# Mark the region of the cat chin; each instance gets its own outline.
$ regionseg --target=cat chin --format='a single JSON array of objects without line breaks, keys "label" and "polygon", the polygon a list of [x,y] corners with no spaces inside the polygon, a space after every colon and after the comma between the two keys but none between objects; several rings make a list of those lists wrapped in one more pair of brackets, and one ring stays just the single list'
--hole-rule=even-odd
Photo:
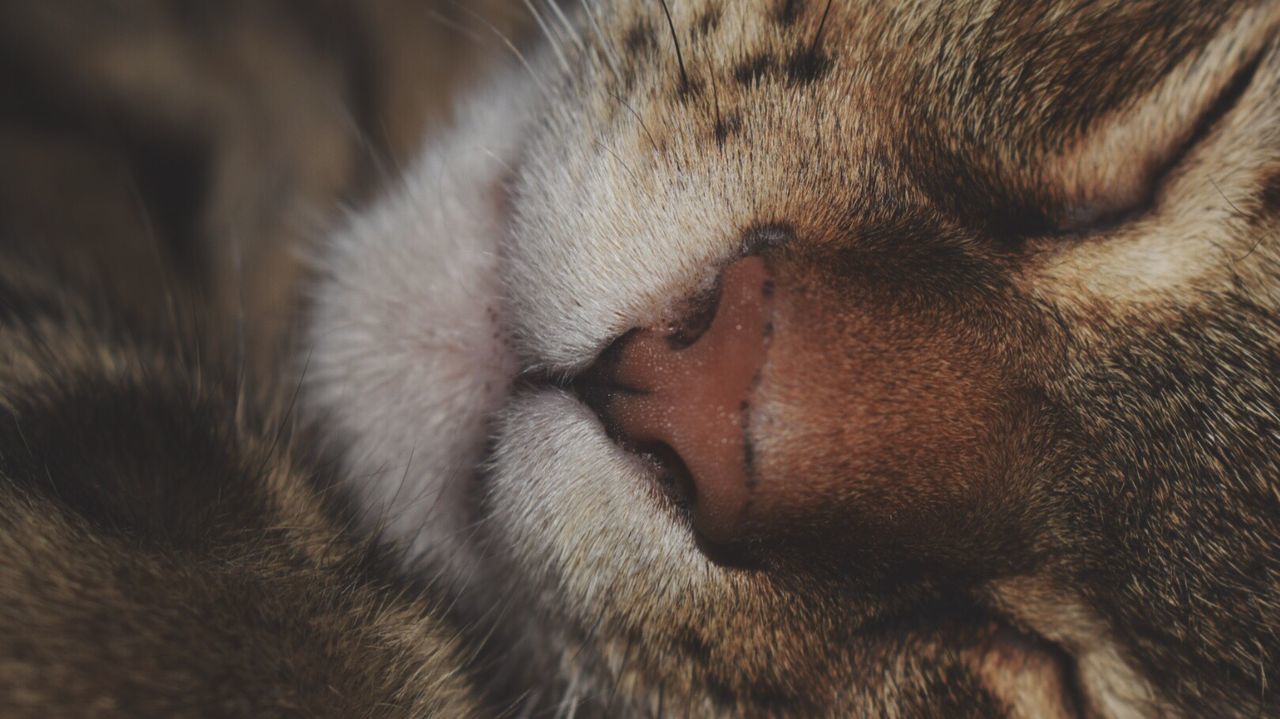
[{"label": "cat chin", "polygon": [[488,436],[490,417],[507,401],[518,366],[507,335],[497,258],[507,229],[505,185],[520,139],[528,84],[509,71],[459,112],[452,130],[438,133],[401,180],[374,205],[354,215],[330,239],[317,262],[321,276],[313,295],[304,376],[304,404],[344,463],[351,496],[367,526],[401,548],[410,563],[428,552],[465,571],[473,563],[466,538],[471,522],[472,487]]}]

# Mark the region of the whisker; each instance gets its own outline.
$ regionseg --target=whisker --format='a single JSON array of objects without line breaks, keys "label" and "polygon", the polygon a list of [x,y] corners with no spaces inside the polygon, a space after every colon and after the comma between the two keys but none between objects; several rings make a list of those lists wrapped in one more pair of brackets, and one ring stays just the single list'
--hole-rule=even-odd
[{"label": "whisker", "polygon": [[[247,367],[245,322],[246,284],[244,274],[243,251],[242,240],[239,232],[232,232],[230,239],[231,258],[235,276],[233,286],[236,296],[236,306],[234,324],[235,357],[238,369],[237,385],[243,387],[246,381]],[[241,409],[241,403],[238,398],[235,419],[238,423],[243,420]]]},{"label": "whisker", "polygon": [[660,153],[657,143],[644,120],[638,112],[616,92],[612,92],[612,96],[626,109],[635,117],[645,135],[649,141],[652,148],[656,155]]},{"label": "whisker", "polygon": [[604,715],[609,716],[619,696],[619,690],[622,684],[625,679],[626,673],[634,656],[635,642],[634,638],[629,637],[623,653],[622,659],[617,671],[611,678],[611,686],[607,702],[605,706]]},{"label": "whisker", "polygon": [[[178,337],[182,334],[176,295],[173,280],[173,274],[150,210],[139,186],[134,173],[127,173],[126,189],[137,213],[151,258],[155,261],[155,267],[165,300],[167,317],[174,335]],[[178,357],[185,363],[187,359],[186,350],[181,341],[175,341],[174,347]]]},{"label": "whisker", "polygon": [[817,30],[815,36],[809,49],[809,56],[814,56],[821,42],[829,15],[833,4],[833,0],[828,0],[822,16]]},{"label": "whisker", "polygon": [[660,0],[670,31],[674,45],[681,77],[681,92],[686,92],[690,89],[690,84],[683,57],[677,33],[667,0]]},{"label": "whisker", "polygon": [[580,0],[580,4],[600,45],[602,51],[610,67],[616,81],[621,81],[622,74],[619,68],[620,60],[616,53],[616,48],[609,42],[602,29],[596,16],[587,0]]},{"label": "whisker", "polygon": [[547,39],[552,49],[556,55],[562,67],[566,74],[570,74],[572,70],[567,58],[564,54],[557,37],[553,32],[542,16],[530,0],[523,0],[524,4]]},{"label": "whisker", "polygon": [[580,51],[586,53],[586,47],[581,37],[568,18],[555,0],[546,0],[547,4],[558,18],[560,22],[571,39]]},{"label": "whisker", "polygon": [[[363,126],[348,103],[336,103],[336,114],[347,132],[349,137],[359,151],[362,163],[361,172],[367,174],[365,178],[376,187],[380,187],[396,180],[405,174],[406,169],[395,155],[387,150],[385,144],[379,144],[375,133]],[[382,134],[383,142],[389,144],[391,135],[381,113],[372,113],[372,119]],[[312,234],[317,231],[323,232],[326,228],[324,222],[317,223],[311,221],[311,226],[305,228]],[[304,218],[303,223],[309,222]]]},{"label": "whisker", "polygon": [[594,142],[596,146],[610,154],[616,160],[617,160],[630,176],[632,180],[639,184],[639,180],[638,176],[626,161],[615,151],[600,140],[595,138]]},{"label": "whisker", "polygon": [[438,10],[432,9],[427,9],[427,16],[436,21],[443,26],[467,38],[478,45],[484,46],[483,39],[481,35],[473,29],[445,15]]},{"label": "whisker", "polygon": [[[1209,182],[1232,210],[1239,216],[1244,215],[1241,211],[1222,189],[1220,185],[1210,176]],[[1245,254],[1236,258],[1232,258],[1232,263],[1237,264],[1247,259],[1254,254],[1261,244],[1264,235],[1260,234]]]},{"label": "whisker", "polygon": [[460,0],[449,0],[452,4],[468,14],[475,20],[491,31],[504,45],[524,68],[537,86],[545,99],[549,99],[550,94],[542,79],[534,69],[526,57],[503,31],[474,11],[462,4]]}]

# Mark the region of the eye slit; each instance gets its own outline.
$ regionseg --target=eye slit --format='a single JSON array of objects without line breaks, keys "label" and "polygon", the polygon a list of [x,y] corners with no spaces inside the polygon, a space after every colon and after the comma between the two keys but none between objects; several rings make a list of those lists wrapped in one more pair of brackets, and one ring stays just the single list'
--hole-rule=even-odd
[{"label": "eye slit", "polygon": [[1096,197],[1063,207],[1058,218],[1058,233],[1063,234],[1081,234],[1101,232],[1126,224],[1148,213],[1155,205],[1161,189],[1194,148],[1201,144],[1230,112],[1234,109],[1253,82],[1257,70],[1270,45],[1257,52],[1237,70],[1196,120],[1191,132],[1158,161],[1142,181],[1131,188],[1120,188]]},{"label": "eye slit", "polygon": [[[1061,220],[1062,230],[1068,232],[1073,232],[1091,229],[1103,229],[1121,224],[1127,216],[1141,214],[1141,209],[1137,208],[1123,209],[1119,210],[1105,202],[1099,200],[1072,205],[1067,207]],[[1150,201],[1140,203],[1142,210],[1148,205]]]}]

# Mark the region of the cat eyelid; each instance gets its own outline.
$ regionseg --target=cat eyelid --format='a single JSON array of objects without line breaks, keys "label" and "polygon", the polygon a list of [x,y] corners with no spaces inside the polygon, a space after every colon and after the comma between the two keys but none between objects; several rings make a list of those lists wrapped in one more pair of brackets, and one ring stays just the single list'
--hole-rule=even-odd
[{"label": "cat eyelid", "polygon": [[1066,191],[1058,228],[1066,234],[1095,232],[1129,222],[1149,212],[1158,202],[1161,189],[1195,151],[1226,121],[1252,87],[1259,67],[1276,46],[1273,38],[1280,27],[1280,14],[1275,3],[1246,11],[1196,55],[1174,70],[1152,91],[1090,130],[1081,140],[1047,164],[1054,184]]}]

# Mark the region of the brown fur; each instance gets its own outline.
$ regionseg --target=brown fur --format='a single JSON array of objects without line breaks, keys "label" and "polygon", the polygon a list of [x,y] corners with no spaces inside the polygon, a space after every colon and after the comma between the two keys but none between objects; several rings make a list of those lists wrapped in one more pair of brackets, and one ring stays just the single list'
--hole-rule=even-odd
[{"label": "brown fur", "polygon": [[296,383],[248,385],[249,372],[271,373],[291,320],[299,241],[319,228],[339,197],[356,199],[412,150],[454,76],[421,72],[469,41],[432,19],[406,24],[406,13],[437,13],[399,3],[244,3],[207,12],[183,4],[141,1],[112,6],[9,3],[0,9],[0,67],[8,89],[0,103],[0,538],[0,715],[11,717],[273,716],[396,717],[485,715],[460,670],[467,655],[439,616],[437,600],[397,578],[324,485],[324,474],[300,459],[290,409]]},{"label": "brown fur", "polygon": [[25,0],[0,6],[0,71],[9,89],[0,100],[0,154],[7,168],[0,175],[0,229],[10,250],[20,247],[40,263],[55,262],[81,281],[107,282],[129,312],[165,312],[163,303],[154,302],[157,271],[170,268],[176,275],[170,291],[189,292],[211,306],[206,323],[242,332],[250,367],[272,375],[280,362],[298,310],[299,258],[342,208],[357,206],[401,169],[422,141],[422,133],[446,112],[452,87],[473,79],[486,64],[475,37],[491,32],[470,14],[484,11],[495,27],[510,30],[517,15],[499,3],[479,2],[470,7],[399,0],[298,2],[291,0],[228,2],[212,6],[163,0],[128,0],[108,10],[91,1],[53,5]]},{"label": "brown fur", "polygon": [[314,477],[295,460],[285,426],[265,421],[214,356],[199,351],[175,326],[153,336],[99,292],[76,293],[71,282],[7,258],[0,272],[0,652],[0,712],[9,717],[268,716],[472,716],[477,704],[458,674],[461,658],[452,630],[438,620],[430,602],[394,583],[382,560],[353,535]]},{"label": "brown fur", "polygon": [[[1280,711],[1269,670],[1280,662],[1280,411],[1280,246],[1276,245],[1280,63],[1274,3],[941,3],[931,9],[879,2],[784,0],[738,5],[701,0],[674,5],[619,1],[598,5],[605,28],[578,46],[560,38],[574,73],[538,68],[551,106],[527,142],[528,161],[592,167],[624,157],[632,203],[660,206],[673,177],[698,184],[684,218],[730,216],[734,250],[761,253],[781,279],[774,356],[759,385],[773,412],[752,438],[766,496],[770,478],[804,475],[781,514],[758,521],[749,564],[706,577],[609,574],[626,556],[600,559],[595,548],[635,554],[665,538],[618,536],[588,517],[553,536],[487,526],[488,584],[457,589],[445,622],[345,521],[308,471],[238,397],[239,386],[187,348],[189,330],[118,322],[134,310],[88,311],[86,293],[9,270],[0,284],[0,474],[0,684],[8,714],[374,715],[467,714],[480,704],[552,714],[570,705],[590,715],[1136,716],[1272,716]],[[344,149],[327,173],[289,164],[281,185],[324,202],[342,194],[353,161]],[[557,206],[537,176],[512,181],[513,207]],[[186,187],[226,218],[234,181]],[[493,489],[479,501],[489,524],[515,521]],[[218,224],[206,232],[176,233],[218,256]],[[240,162],[255,166],[269,141],[244,144]],[[550,543],[570,561],[541,565],[537,551]],[[1245,39],[1194,62],[1226,32]],[[1234,27],[1249,7],[1260,8],[1254,32]],[[661,498],[631,511],[680,513]],[[552,517],[576,517],[565,498]]]}]

